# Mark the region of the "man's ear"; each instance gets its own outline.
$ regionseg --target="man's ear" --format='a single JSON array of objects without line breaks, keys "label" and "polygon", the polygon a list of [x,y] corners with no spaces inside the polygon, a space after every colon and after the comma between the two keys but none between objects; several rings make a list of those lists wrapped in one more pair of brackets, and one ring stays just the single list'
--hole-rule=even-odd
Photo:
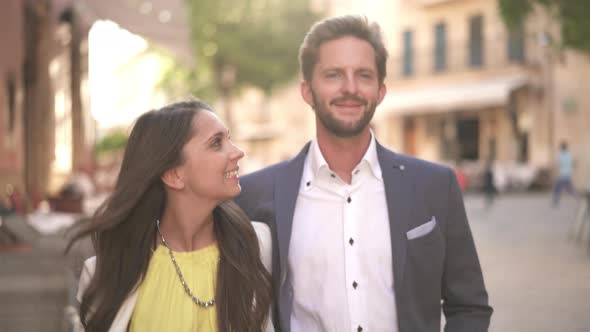
[{"label": "man's ear", "polygon": [[184,189],[185,184],[182,175],[180,171],[177,167],[175,167],[168,170],[161,176],[161,180],[163,181],[164,185],[173,189],[180,190]]},{"label": "man's ear", "polygon": [[378,106],[383,100],[387,93],[387,88],[385,84],[386,83],[381,83],[379,90],[378,103],[377,102]]},{"label": "man's ear", "polygon": [[300,84],[300,91],[301,95],[307,104],[313,108],[315,105],[314,106],[314,101],[313,94],[311,88],[311,84],[305,80],[302,80]]}]

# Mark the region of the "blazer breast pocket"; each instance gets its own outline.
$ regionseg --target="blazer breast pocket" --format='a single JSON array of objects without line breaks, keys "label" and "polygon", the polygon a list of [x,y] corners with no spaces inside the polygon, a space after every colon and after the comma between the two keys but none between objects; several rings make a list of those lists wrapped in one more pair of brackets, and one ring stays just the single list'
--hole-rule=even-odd
[{"label": "blazer breast pocket", "polygon": [[437,223],[436,219],[433,215],[430,220],[425,223],[418,226],[408,231],[406,234],[408,240],[412,240],[420,238],[425,236],[429,234],[434,230],[437,225]]},{"label": "blazer breast pocket", "polygon": [[[410,230],[406,233],[407,239],[407,252],[406,271],[415,276],[427,276],[439,278],[443,272],[443,265],[445,253],[445,243],[443,235],[436,219],[433,215],[428,221]],[[430,281],[422,281],[422,286]]]}]

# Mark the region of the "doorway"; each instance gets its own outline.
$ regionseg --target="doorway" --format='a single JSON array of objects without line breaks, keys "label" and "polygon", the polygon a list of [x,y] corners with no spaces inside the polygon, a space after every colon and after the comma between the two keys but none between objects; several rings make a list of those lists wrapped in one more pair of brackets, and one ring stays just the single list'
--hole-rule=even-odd
[{"label": "doorway", "polygon": [[470,118],[466,119],[457,119],[457,138],[459,149],[459,160],[479,160],[479,131],[480,127],[479,123],[479,119],[475,118]]}]

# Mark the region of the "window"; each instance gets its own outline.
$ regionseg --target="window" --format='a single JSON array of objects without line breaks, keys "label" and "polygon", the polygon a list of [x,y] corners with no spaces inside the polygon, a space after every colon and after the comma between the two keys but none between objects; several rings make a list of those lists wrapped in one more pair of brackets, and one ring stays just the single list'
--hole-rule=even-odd
[{"label": "window", "polygon": [[520,63],[524,62],[525,56],[525,38],[524,27],[520,26],[516,28],[509,31],[508,38],[507,52],[509,62],[516,62]]},{"label": "window", "polygon": [[476,16],[472,16],[469,21],[469,65],[472,67],[481,67],[483,64],[483,47],[484,49],[483,40],[483,16],[478,15]]},{"label": "window", "polygon": [[414,71],[413,47],[413,31],[409,30],[403,31],[403,66],[402,70],[403,76],[409,77],[413,75]]},{"label": "window", "polygon": [[16,115],[16,80],[13,73],[9,73],[6,78],[6,91],[7,99],[8,119],[8,123],[7,128],[9,134],[13,134],[15,129]]},{"label": "window", "polygon": [[444,23],[439,23],[435,25],[434,32],[435,36],[434,59],[434,70],[437,72],[444,71],[447,65],[446,60],[446,27]]}]

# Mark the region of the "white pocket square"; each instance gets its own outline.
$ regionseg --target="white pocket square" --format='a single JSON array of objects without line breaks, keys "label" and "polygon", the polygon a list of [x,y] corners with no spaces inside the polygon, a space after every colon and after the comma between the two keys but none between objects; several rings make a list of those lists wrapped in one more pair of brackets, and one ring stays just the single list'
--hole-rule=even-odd
[{"label": "white pocket square", "polygon": [[436,225],[436,219],[433,215],[432,218],[427,222],[421,225],[414,228],[407,232],[407,239],[410,240],[418,238],[423,236],[429,233],[433,230]]}]

